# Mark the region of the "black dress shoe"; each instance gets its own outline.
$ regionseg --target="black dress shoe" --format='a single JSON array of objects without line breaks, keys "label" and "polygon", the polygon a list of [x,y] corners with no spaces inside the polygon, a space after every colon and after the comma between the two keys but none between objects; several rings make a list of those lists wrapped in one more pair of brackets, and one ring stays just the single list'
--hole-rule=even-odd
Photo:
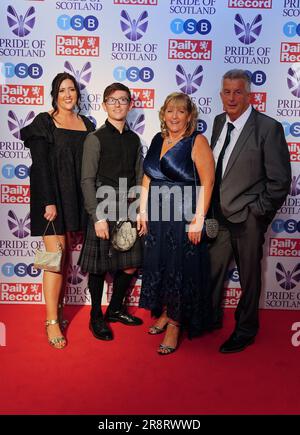
[{"label": "black dress shoe", "polygon": [[235,333],[233,333],[228,340],[225,341],[221,346],[219,350],[222,353],[231,353],[243,351],[244,349],[255,341],[255,337],[237,337]]},{"label": "black dress shoe", "polygon": [[97,319],[91,319],[90,321],[89,328],[91,331],[94,337],[101,340],[107,340],[105,341],[112,340],[113,336],[112,332],[108,326],[103,318],[99,318]]},{"label": "black dress shoe", "polygon": [[137,326],[142,324],[143,323],[142,319],[139,318],[131,315],[125,311],[124,310],[120,311],[117,311],[113,312],[108,310],[106,313],[105,317],[106,321],[111,322],[120,322],[126,325],[131,326]]}]

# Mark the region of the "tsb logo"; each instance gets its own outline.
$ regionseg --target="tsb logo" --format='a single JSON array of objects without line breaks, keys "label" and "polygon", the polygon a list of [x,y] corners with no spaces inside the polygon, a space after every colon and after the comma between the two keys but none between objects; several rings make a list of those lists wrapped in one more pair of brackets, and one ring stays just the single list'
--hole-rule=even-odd
[{"label": "tsb logo", "polygon": [[2,75],[7,78],[11,78],[15,76],[19,78],[27,78],[28,76],[33,79],[37,79],[41,77],[43,73],[43,69],[41,65],[35,63],[28,65],[24,63],[12,64],[14,63],[4,63],[2,66],[1,71]]},{"label": "tsb logo", "polygon": [[2,265],[1,270],[4,276],[9,277],[11,277],[15,275],[19,277],[24,277],[28,275],[32,277],[36,277],[40,275],[41,271],[34,268],[33,263],[32,263],[28,265],[24,263],[18,263],[14,265],[14,264],[10,263],[6,263]]},{"label": "tsb logo", "polygon": [[288,37],[300,36],[300,24],[293,22],[289,22],[284,25],[283,30],[284,35]]},{"label": "tsb logo", "polygon": [[181,19],[175,19],[171,22],[170,27],[171,31],[175,34],[180,34],[184,32],[187,34],[193,34],[198,33],[202,35],[206,35],[210,32],[212,27],[210,22],[209,21],[204,19],[197,22],[197,21],[193,19],[189,19],[185,21]]},{"label": "tsb logo", "polygon": [[274,233],[278,233],[285,232],[289,234],[300,232],[300,221],[297,222],[297,221],[293,219],[285,220],[287,221],[280,219],[276,219],[272,222],[271,226]]},{"label": "tsb logo", "polygon": [[136,82],[136,81],[140,80],[144,82],[148,82],[152,81],[154,77],[154,73],[152,69],[148,67],[143,67],[145,68],[140,69],[136,67],[131,67],[127,69],[123,66],[119,66],[114,69],[113,73],[114,77],[117,81],[123,81],[127,79],[128,80],[132,82]]},{"label": "tsb logo", "polygon": [[11,164],[7,164],[2,167],[2,173],[3,177],[7,179],[11,179],[15,177],[20,179],[24,179],[28,177],[29,175],[29,168],[25,165],[21,164],[15,167],[15,166]]},{"label": "tsb logo", "polygon": [[97,18],[96,17],[91,15],[86,17],[80,16],[81,15],[70,16],[66,15],[62,15],[57,18],[57,24],[59,28],[63,30],[67,30],[71,29],[76,31],[80,31],[84,29],[88,31],[95,31],[98,27],[99,23]]},{"label": "tsb logo", "polygon": [[295,137],[300,137],[300,122],[297,122],[290,124],[287,122],[282,122],[283,128],[284,128],[285,136],[291,135]]},{"label": "tsb logo", "polygon": [[259,86],[263,85],[266,81],[267,78],[265,73],[264,72],[259,70],[252,73],[251,71],[247,70],[247,73],[251,79],[251,81],[254,85]]}]

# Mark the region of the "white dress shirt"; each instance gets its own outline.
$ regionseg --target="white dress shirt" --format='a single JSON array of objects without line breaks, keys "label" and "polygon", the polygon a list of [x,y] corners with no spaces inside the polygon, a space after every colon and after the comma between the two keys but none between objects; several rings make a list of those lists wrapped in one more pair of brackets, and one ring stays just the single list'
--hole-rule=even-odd
[{"label": "white dress shirt", "polygon": [[226,137],[227,129],[227,122],[234,124],[234,129],[232,130],[229,144],[226,149],[223,160],[222,169],[222,175],[224,175],[225,170],[229,160],[231,154],[239,137],[242,130],[250,115],[252,110],[252,106],[250,105],[243,114],[233,122],[230,119],[228,115],[226,115],[226,121],[219,137],[213,150],[214,160],[215,158],[215,164],[217,165],[218,158],[224,143]]}]

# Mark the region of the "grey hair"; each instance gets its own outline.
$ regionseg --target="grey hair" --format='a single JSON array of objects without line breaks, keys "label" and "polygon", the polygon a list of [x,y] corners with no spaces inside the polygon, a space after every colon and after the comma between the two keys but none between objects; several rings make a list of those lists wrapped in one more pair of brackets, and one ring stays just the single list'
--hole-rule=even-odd
[{"label": "grey hair", "polygon": [[222,86],[223,88],[224,81],[225,79],[234,80],[239,79],[244,80],[245,84],[246,91],[249,92],[250,92],[251,88],[251,79],[249,73],[244,70],[240,69],[233,69],[228,71],[223,75],[222,80]]}]

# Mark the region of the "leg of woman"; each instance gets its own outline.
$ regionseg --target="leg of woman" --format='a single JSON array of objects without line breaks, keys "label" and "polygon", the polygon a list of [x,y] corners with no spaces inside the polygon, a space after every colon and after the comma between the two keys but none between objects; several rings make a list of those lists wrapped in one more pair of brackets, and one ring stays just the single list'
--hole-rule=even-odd
[{"label": "leg of woman", "polygon": [[[43,288],[46,305],[46,320],[58,320],[58,306],[60,298],[61,291],[63,279],[63,272],[59,273],[47,271],[44,271],[43,280]],[[50,252],[54,252],[57,251],[57,236],[64,252],[65,252],[66,242],[66,236],[58,236],[50,235],[43,238],[46,250]],[[47,328],[47,332],[49,340],[58,337],[63,337],[61,331],[59,323],[49,324]],[[66,346],[66,340],[62,340],[53,347],[62,348]],[[62,271],[64,270],[64,256],[63,254]]]},{"label": "leg of woman", "polygon": [[176,321],[170,318],[169,318],[166,331],[163,342],[161,344],[158,349],[158,353],[162,355],[166,355],[171,353],[175,351],[177,347],[178,339],[180,330],[180,326],[179,322]]}]

